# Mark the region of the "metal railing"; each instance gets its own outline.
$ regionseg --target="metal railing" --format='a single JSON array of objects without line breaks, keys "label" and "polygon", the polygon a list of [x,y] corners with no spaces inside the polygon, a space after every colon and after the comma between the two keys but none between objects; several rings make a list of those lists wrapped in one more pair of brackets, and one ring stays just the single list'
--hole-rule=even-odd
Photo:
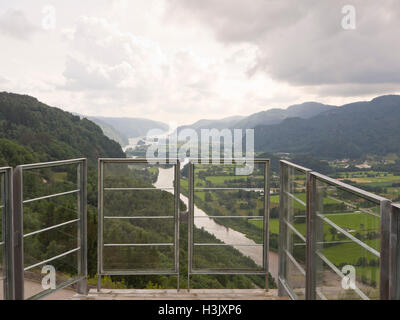
[{"label": "metal railing", "polygon": [[0,216],[1,226],[0,249],[1,269],[0,280],[3,284],[3,299],[8,300],[14,299],[14,288],[13,284],[14,278],[13,255],[13,229],[12,216],[13,212],[12,193],[12,173],[13,171],[11,167],[6,167],[4,168],[0,168],[1,197],[0,206],[1,218]]},{"label": "metal railing", "polygon": [[[14,230],[14,281],[15,299],[22,300],[26,298],[33,299],[37,299],[42,298],[59,290],[77,283],[78,292],[83,294],[87,293],[87,182],[87,159],[73,159],[71,160],[59,161],[44,163],[30,164],[17,166],[14,171],[13,183],[14,199],[14,212],[13,216]],[[36,227],[29,225],[29,219],[25,224],[24,219],[24,207],[38,202],[61,198],[70,195],[76,195],[77,199],[76,216],[71,220],[65,221],[32,231],[25,231]],[[33,173],[37,170],[49,170],[51,168],[56,170],[66,166],[70,169],[72,165],[77,167],[76,175],[77,181],[72,190],[25,199],[23,193],[29,191],[29,185],[24,185],[24,177],[27,172]],[[76,274],[71,276],[67,276],[68,279],[58,283],[54,286],[43,290],[29,297],[25,293],[25,273],[31,270],[52,263],[60,262],[64,258],[71,258],[76,264]],[[40,261],[27,265],[26,258],[30,253],[28,248],[24,248],[24,241],[31,241],[41,235],[46,241],[51,240],[55,248],[60,245],[57,240],[64,241],[65,238],[72,237],[71,244],[72,248],[65,249],[61,252],[54,248],[55,254]],[[74,235],[59,230],[65,227],[76,228],[76,234]],[[58,232],[62,235],[57,234],[57,239],[47,235],[53,232]],[[38,181],[46,182],[45,178],[40,177]],[[46,217],[50,220],[56,217]],[[76,262],[74,256],[76,253]]]},{"label": "metal railing", "polygon": [[[395,281],[399,258],[395,254],[398,250],[398,206],[392,206],[389,200],[296,165],[282,160],[280,164],[281,186],[280,198],[279,271],[279,295],[288,295],[293,299],[393,299],[398,291],[398,281]],[[300,223],[294,220],[300,218]],[[293,276],[297,277],[296,284]],[[287,268],[290,263],[292,268]]]},{"label": "metal railing", "polygon": [[400,300],[400,204],[393,204],[392,209],[390,227],[390,241],[389,264],[389,298],[393,300]]},{"label": "metal railing", "polygon": [[[105,187],[104,182],[106,173],[105,166],[114,164],[125,165],[139,165],[137,164],[147,165],[153,163],[151,159],[99,159],[98,164],[98,256],[98,282],[97,289],[101,290],[101,280],[102,276],[126,275],[173,275],[177,276],[177,288],[179,291],[179,197],[180,191],[179,187],[180,175],[180,163],[178,159],[156,159],[167,164],[172,164],[174,167],[174,182],[173,187],[167,186],[163,186],[159,188],[146,186],[147,187],[127,186],[125,185],[121,187],[111,186]],[[131,208],[126,208],[127,215],[114,216],[112,208],[107,216],[104,214],[105,204],[104,197],[106,192],[110,193],[121,192],[156,192],[162,190],[174,190],[174,211],[173,215],[164,216],[156,215],[135,215]],[[174,224],[173,242],[163,243],[153,243],[149,242],[143,243],[105,243],[104,235],[107,231],[105,225],[105,221],[110,220],[123,220],[131,222],[140,220],[161,221],[167,221],[172,219]],[[128,266],[133,261],[125,260],[126,269],[107,265],[105,267],[105,258],[104,249],[112,247],[115,250],[119,248],[139,248],[158,247],[173,248],[174,252],[174,257],[173,268],[163,270],[152,268],[133,268]]]},{"label": "metal railing", "polygon": [[[268,263],[269,241],[270,184],[270,160],[264,159],[255,159],[250,161],[255,165],[261,165],[263,170],[263,184],[261,188],[249,187],[226,187],[196,187],[195,176],[195,167],[197,164],[203,166],[223,166],[227,163],[237,164],[241,165],[250,163],[246,160],[226,159],[191,159],[189,162],[188,179],[189,216],[188,239],[188,289],[190,289],[190,275],[203,275],[201,274],[213,275],[224,274],[265,275],[265,289],[268,290],[268,278],[269,272]],[[263,192],[263,215],[250,215],[246,216],[238,215],[215,215],[195,215],[195,192],[236,191],[240,191],[238,190]],[[262,244],[252,243],[233,243],[229,242],[219,243],[213,243],[195,242],[194,235],[195,219],[262,219]],[[195,248],[206,246],[211,249],[214,246],[228,246],[236,248],[241,247],[253,247],[257,246],[262,248],[262,262],[261,268],[253,269],[219,268],[210,267],[206,268],[201,268],[194,266],[194,254]]]},{"label": "metal railing", "polygon": [[306,245],[307,241],[306,228],[303,227],[306,220],[306,214],[308,210],[308,202],[305,196],[308,179],[308,174],[312,170],[284,161],[280,161],[280,202],[278,255],[279,257],[278,280],[278,289],[280,295],[288,295],[293,299],[305,299],[306,295]]}]

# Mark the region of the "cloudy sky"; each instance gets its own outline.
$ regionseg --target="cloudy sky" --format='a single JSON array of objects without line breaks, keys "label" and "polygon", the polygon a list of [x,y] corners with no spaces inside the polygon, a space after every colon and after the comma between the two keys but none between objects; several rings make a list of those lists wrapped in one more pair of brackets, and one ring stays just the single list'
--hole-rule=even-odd
[{"label": "cloudy sky", "polygon": [[[234,115],[245,115],[275,107],[284,108],[292,104],[311,100],[334,104],[342,104],[357,100],[366,100],[386,93],[400,93],[400,0],[337,0],[333,1],[307,0],[84,0],[77,1],[0,0],[0,90],[32,95],[46,103],[70,111],[90,115],[146,117],[167,122],[175,121],[180,124],[186,124],[202,118],[219,118]],[[356,11],[355,29],[349,19],[348,11],[342,11],[345,5],[353,5]]]}]

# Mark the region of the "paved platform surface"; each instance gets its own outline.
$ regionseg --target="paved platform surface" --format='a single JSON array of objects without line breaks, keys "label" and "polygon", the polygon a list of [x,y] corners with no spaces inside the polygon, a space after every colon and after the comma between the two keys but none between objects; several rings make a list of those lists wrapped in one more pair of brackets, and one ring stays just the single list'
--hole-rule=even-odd
[{"label": "paved platform surface", "polygon": [[174,289],[145,289],[137,290],[128,289],[122,290],[118,289],[103,289],[99,292],[95,289],[91,289],[88,295],[75,295],[70,299],[77,300],[287,300],[287,297],[278,297],[276,288],[268,291],[261,289],[193,289],[189,291],[185,289],[178,291]]}]

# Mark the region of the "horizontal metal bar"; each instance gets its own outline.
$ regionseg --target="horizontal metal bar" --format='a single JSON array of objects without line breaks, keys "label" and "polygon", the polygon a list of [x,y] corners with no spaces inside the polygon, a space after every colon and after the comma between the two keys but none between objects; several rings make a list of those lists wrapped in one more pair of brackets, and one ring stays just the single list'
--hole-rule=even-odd
[{"label": "horizontal metal bar", "polygon": [[[360,211],[374,216],[380,218],[380,214],[372,212],[365,208],[357,208],[357,206],[351,203],[344,200],[341,200],[336,198],[332,196],[328,196],[328,198],[338,202],[341,202],[345,204],[350,207],[357,209],[357,211]],[[356,214],[356,212],[352,212],[355,214]],[[344,213],[347,214],[351,214],[349,213]],[[333,215],[335,214],[330,214]]]},{"label": "horizontal metal bar", "polygon": [[10,167],[3,167],[1,168],[0,169],[0,174],[6,173],[10,171],[12,168]]},{"label": "horizontal metal bar", "polygon": [[291,198],[293,199],[305,207],[306,207],[306,203],[298,198],[292,194],[286,191],[284,191],[285,193],[286,194]]},{"label": "horizontal metal bar", "polygon": [[204,190],[217,190],[215,191],[222,190],[236,190],[253,191],[265,191],[264,188],[255,188],[237,187],[211,187],[209,188],[194,188],[195,191]]},{"label": "horizontal metal bar", "polygon": [[52,294],[67,287],[71,286],[80,281],[86,278],[86,276],[83,276],[76,279],[70,280],[68,280],[57,286],[56,285],[56,289],[49,289],[41,292],[33,296],[28,298],[27,300],[37,300]]},{"label": "horizontal metal bar", "polygon": [[128,217],[122,216],[114,216],[116,217],[110,216],[104,216],[104,219],[173,219],[176,217],[174,216],[126,216]]},{"label": "horizontal metal bar", "polygon": [[283,219],[283,220],[286,224],[300,239],[306,243],[306,238],[293,226],[284,218]]},{"label": "horizontal metal bar", "polygon": [[263,244],[236,244],[218,243],[193,243],[194,246],[234,246],[250,246],[248,247],[257,246],[263,246]]},{"label": "horizontal metal bar", "polygon": [[280,277],[278,277],[278,281],[281,283],[287,294],[291,299],[292,300],[299,300],[298,296],[291,290],[289,286],[286,282],[285,280]]},{"label": "horizontal metal bar", "polygon": [[4,207],[4,205],[0,205],[0,209],[3,209]]},{"label": "horizontal metal bar", "polygon": [[121,163],[138,163],[149,164],[153,164],[157,162],[163,162],[160,164],[170,164],[174,165],[179,161],[181,161],[177,158],[159,158],[161,159],[155,158],[134,158],[136,159],[130,158],[99,158],[99,161],[105,163],[112,163],[116,164]]},{"label": "horizontal metal bar", "polygon": [[63,196],[80,192],[80,189],[76,189],[76,190],[69,191],[55,194],[50,195],[36,198],[32,199],[24,200],[23,202],[24,204],[29,203],[36,201],[48,199],[56,197]]},{"label": "horizontal metal bar", "polygon": [[[249,162],[258,163],[266,163],[270,161],[270,159],[252,158],[254,159],[248,158],[189,158],[189,162],[195,164],[201,164],[205,165],[205,164],[209,165],[218,164],[224,164],[228,165],[235,164],[245,164]],[[225,162],[233,162],[231,163],[223,163]]]},{"label": "horizontal metal bar", "polygon": [[326,183],[344,190],[357,195],[359,196],[378,203],[378,204],[382,201],[388,200],[388,199],[363,190],[340,181],[315,172],[313,172],[309,173],[313,176]]},{"label": "horizontal metal bar", "polygon": [[102,190],[107,191],[147,191],[147,190],[151,191],[160,190],[174,190],[174,188],[172,187],[159,187],[157,188],[105,188]]},{"label": "horizontal metal bar", "polygon": [[288,257],[296,267],[302,274],[304,276],[306,276],[306,272],[297,261],[291,254],[290,252],[285,249],[286,250],[284,250],[286,254]]},{"label": "horizontal metal bar", "polygon": [[0,246],[4,245],[6,243],[4,242],[0,242]]},{"label": "horizontal metal bar", "polygon": [[316,288],[316,293],[320,298],[322,300],[328,300],[328,298],[323,294],[319,288]]},{"label": "horizontal metal bar", "polygon": [[73,220],[72,220],[62,223],[46,228],[39,230],[26,234],[23,235],[24,238],[40,233],[54,229],[70,224],[80,221],[80,219],[75,219]]},{"label": "horizontal metal bar", "polygon": [[167,270],[163,271],[163,270],[158,271],[154,270],[155,271],[146,270],[142,271],[138,270],[115,270],[111,271],[103,270],[99,276],[114,276],[135,275],[179,275],[179,273],[175,271],[171,270]]},{"label": "horizontal metal bar", "polygon": [[280,160],[280,162],[286,165],[286,166],[294,168],[304,173],[311,172],[312,170],[301,166],[290,162],[285,160]]},{"label": "horizontal metal bar", "polygon": [[189,273],[189,274],[194,275],[235,275],[239,274],[246,275],[265,275],[265,270],[260,271],[246,270],[214,270],[210,269],[206,270],[192,269]]},{"label": "horizontal metal bar", "polygon": [[380,257],[380,252],[372,248],[360,240],[355,237],[345,230],[337,225],[329,219],[320,214],[317,214],[317,216],[330,225],[356,243],[365,249],[373,254],[378,257]]},{"label": "horizontal metal bar", "polygon": [[[317,251],[316,252],[317,256],[318,256],[339,276],[343,279],[345,276],[339,269],[324,256],[321,252]],[[364,294],[359,288],[355,287],[355,289],[352,289],[364,300],[370,300],[369,297]]]},{"label": "horizontal metal bar", "polygon": [[33,169],[37,169],[50,167],[66,165],[74,164],[78,164],[83,162],[87,159],[85,158],[81,158],[77,159],[65,160],[60,161],[48,162],[31,164],[21,165],[17,167],[26,170]]},{"label": "horizontal metal bar", "polygon": [[264,216],[194,216],[194,218],[264,218]]},{"label": "horizontal metal bar", "polygon": [[0,281],[6,280],[6,277],[0,277]]},{"label": "horizontal metal bar", "polygon": [[24,267],[24,271],[27,271],[31,269],[49,262],[53,261],[57,259],[65,256],[75,252],[81,249],[79,248],[81,247],[77,247],[77,248],[71,250],[56,256],[46,260],[40,262],[33,265],[29,266],[25,268]]},{"label": "horizontal metal bar", "polygon": [[149,244],[104,244],[104,247],[139,247],[156,246],[174,246],[174,243],[151,243]]}]

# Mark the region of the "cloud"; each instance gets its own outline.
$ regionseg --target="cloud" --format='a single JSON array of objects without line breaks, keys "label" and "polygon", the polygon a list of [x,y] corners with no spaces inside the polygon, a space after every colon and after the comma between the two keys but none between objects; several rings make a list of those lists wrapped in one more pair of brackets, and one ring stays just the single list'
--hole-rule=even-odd
[{"label": "cloud", "polygon": [[[254,0],[250,3],[239,0],[169,0],[170,4],[169,14],[184,18],[189,22],[194,19],[209,27],[219,41],[226,44],[245,43],[254,44],[258,49],[258,55],[248,73],[252,75],[263,71],[275,80],[288,83],[293,86],[328,86],[331,93],[340,95],[348,85],[358,85],[358,92],[370,93],[374,88],[391,87],[400,82],[400,43],[397,39],[400,26],[400,1],[392,0],[381,1],[365,0],[355,0],[350,3],[356,7],[356,30],[344,30],[341,25],[343,17],[342,8],[349,1],[324,1],[312,0],[296,1],[295,5],[292,0]],[[336,93],[332,86],[337,87]]]},{"label": "cloud", "polygon": [[4,12],[0,17],[0,33],[22,40],[26,40],[30,38],[33,34],[37,32],[38,29],[27,19],[24,13],[20,10],[11,9]]},{"label": "cloud", "polygon": [[244,72],[255,51],[240,48],[222,59],[217,59],[201,56],[189,49],[179,49],[167,51],[156,42],[150,39],[136,36],[129,32],[123,32],[117,25],[110,23],[107,19],[82,16],[74,28],[64,30],[65,38],[70,47],[63,74],[65,82],[60,89],[77,93],[89,104],[96,104],[97,112],[110,114],[111,110],[117,108],[121,114],[159,116],[163,114],[169,117],[173,115],[180,119],[211,113],[218,114],[232,112],[229,108],[246,106],[250,103],[259,103],[269,96],[265,86],[261,93],[257,93],[257,83],[246,83],[247,77]]}]

